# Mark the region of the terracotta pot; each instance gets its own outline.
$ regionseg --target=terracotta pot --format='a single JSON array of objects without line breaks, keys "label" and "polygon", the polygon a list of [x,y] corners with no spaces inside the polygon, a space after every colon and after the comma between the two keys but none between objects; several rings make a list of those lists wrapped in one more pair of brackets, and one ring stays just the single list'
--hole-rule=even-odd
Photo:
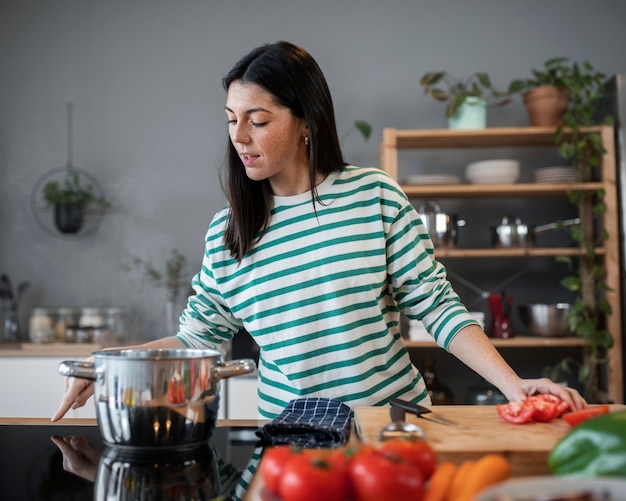
[{"label": "terracotta pot", "polygon": [[567,89],[553,86],[540,86],[529,91],[523,94],[523,101],[526,107],[531,126],[558,126],[563,124],[562,116],[567,108],[569,97],[569,92]]}]

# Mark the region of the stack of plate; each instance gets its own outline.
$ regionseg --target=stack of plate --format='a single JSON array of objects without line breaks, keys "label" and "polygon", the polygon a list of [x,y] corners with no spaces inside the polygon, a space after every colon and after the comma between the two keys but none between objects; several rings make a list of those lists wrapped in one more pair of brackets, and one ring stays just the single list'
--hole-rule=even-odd
[{"label": "stack of plate", "polygon": [[427,174],[422,175],[417,175],[411,176],[401,180],[401,184],[408,185],[427,185],[450,184],[459,184],[461,179],[457,176],[447,175]]},{"label": "stack of plate", "polygon": [[566,167],[557,166],[553,167],[549,167],[536,169],[533,172],[533,181],[536,183],[574,183],[578,181],[578,176],[577,169],[572,167]]},{"label": "stack of plate", "polygon": [[520,171],[520,164],[518,160],[504,159],[489,160],[474,162],[467,165],[465,173],[468,181],[473,184],[505,184],[514,183],[518,180]]}]

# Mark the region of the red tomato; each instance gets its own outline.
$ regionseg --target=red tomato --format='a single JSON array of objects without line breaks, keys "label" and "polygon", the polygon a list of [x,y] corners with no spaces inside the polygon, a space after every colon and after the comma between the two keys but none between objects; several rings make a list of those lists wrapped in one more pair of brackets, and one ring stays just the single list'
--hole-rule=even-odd
[{"label": "red tomato", "polygon": [[558,416],[558,403],[561,400],[556,397],[556,401],[549,398],[543,398],[543,396],[538,395],[536,396],[529,396],[524,400],[523,404],[532,406],[533,411],[531,417],[532,421],[545,422],[550,422]]},{"label": "red tomato", "polygon": [[594,417],[605,414],[609,412],[609,404],[604,404],[600,405],[591,406],[581,410],[565,413],[562,417],[570,426],[574,426]]},{"label": "red tomato", "polygon": [[400,458],[418,467],[422,472],[425,479],[429,479],[435,469],[437,462],[436,453],[428,443],[422,440],[393,439],[382,442],[379,450],[385,455]]},{"label": "red tomato", "polygon": [[264,481],[265,486],[272,494],[279,495],[279,482],[286,464],[290,461],[298,454],[297,450],[288,445],[281,445],[275,447],[269,448],[264,451],[260,465],[260,472]]},{"label": "red tomato", "polygon": [[344,501],[348,498],[350,493],[348,472],[346,462],[339,460],[339,455],[332,455],[323,453],[317,454],[307,453],[293,457],[284,467],[279,484],[279,495],[282,501],[316,501],[320,500],[333,501]]},{"label": "red tomato", "polygon": [[424,477],[420,469],[410,463],[400,459],[388,457],[379,452],[366,451],[362,454],[357,454],[350,460],[348,469],[355,501],[421,501],[423,493]]},{"label": "red tomato", "polygon": [[541,394],[533,396],[538,399],[554,403],[557,407],[557,417],[561,416],[564,412],[569,411],[571,407],[569,403],[554,395],[548,394]]},{"label": "red tomato", "polygon": [[497,411],[501,418],[510,423],[515,424],[522,424],[531,421],[534,410],[534,407],[524,402],[521,403],[517,402],[510,402],[506,404],[497,404]]}]

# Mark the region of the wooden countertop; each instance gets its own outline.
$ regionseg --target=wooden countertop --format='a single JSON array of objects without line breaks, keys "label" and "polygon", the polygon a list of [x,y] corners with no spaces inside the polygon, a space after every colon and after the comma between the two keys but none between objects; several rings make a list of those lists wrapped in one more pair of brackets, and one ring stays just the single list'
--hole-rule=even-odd
[{"label": "wooden countertop", "polygon": [[53,358],[57,357],[80,358],[80,359],[89,357],[92,353],[101,349],[102,345],[87,343],[58,343],[53,343],[40,344],[30,343],[22,343],[0,344],[0,358],[7,357],[13,358],[18,357],[49,357]]}]

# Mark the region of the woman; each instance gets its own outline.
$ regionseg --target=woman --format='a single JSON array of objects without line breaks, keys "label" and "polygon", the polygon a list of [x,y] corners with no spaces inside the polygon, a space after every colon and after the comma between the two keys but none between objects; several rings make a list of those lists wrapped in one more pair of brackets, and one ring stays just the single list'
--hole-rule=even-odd
[{"label": "woman", "polygon": [[[423,379],[411,362],[399,332],[399,315],[401,311],[409,318],[422,320],[437,343],[501,390],[510,401],[519,401],[529,394],[551,393],[567,401],[576,410],[587,405],[578,392],[544,379],[521,379],[505,362],[451,288],[443,266],[434,259],[433,245],[423,224],[399,186],[383,171],[345,165],[336,132],[332,101],[323,73],[313,58],[301,48],[285,41],[258,47],[238,62],[224,79],[229,137],[226,192],[230,204],[215,216],[208,229],[203,266],[192,282],[195,292],[181,316],[178,335],[142,345],[149,347],[218,347],[244,327],[260,345],[259,380],[259,416],[266,419],[276,417],[291,398],[322,396],[340,399],[351,407],[386,404],[394,396],[429,405],[430,401]],[[69,409],[82,406],[93,391],[88,380],[68,379],[64,399],[52,420],[59,420]]]}]

